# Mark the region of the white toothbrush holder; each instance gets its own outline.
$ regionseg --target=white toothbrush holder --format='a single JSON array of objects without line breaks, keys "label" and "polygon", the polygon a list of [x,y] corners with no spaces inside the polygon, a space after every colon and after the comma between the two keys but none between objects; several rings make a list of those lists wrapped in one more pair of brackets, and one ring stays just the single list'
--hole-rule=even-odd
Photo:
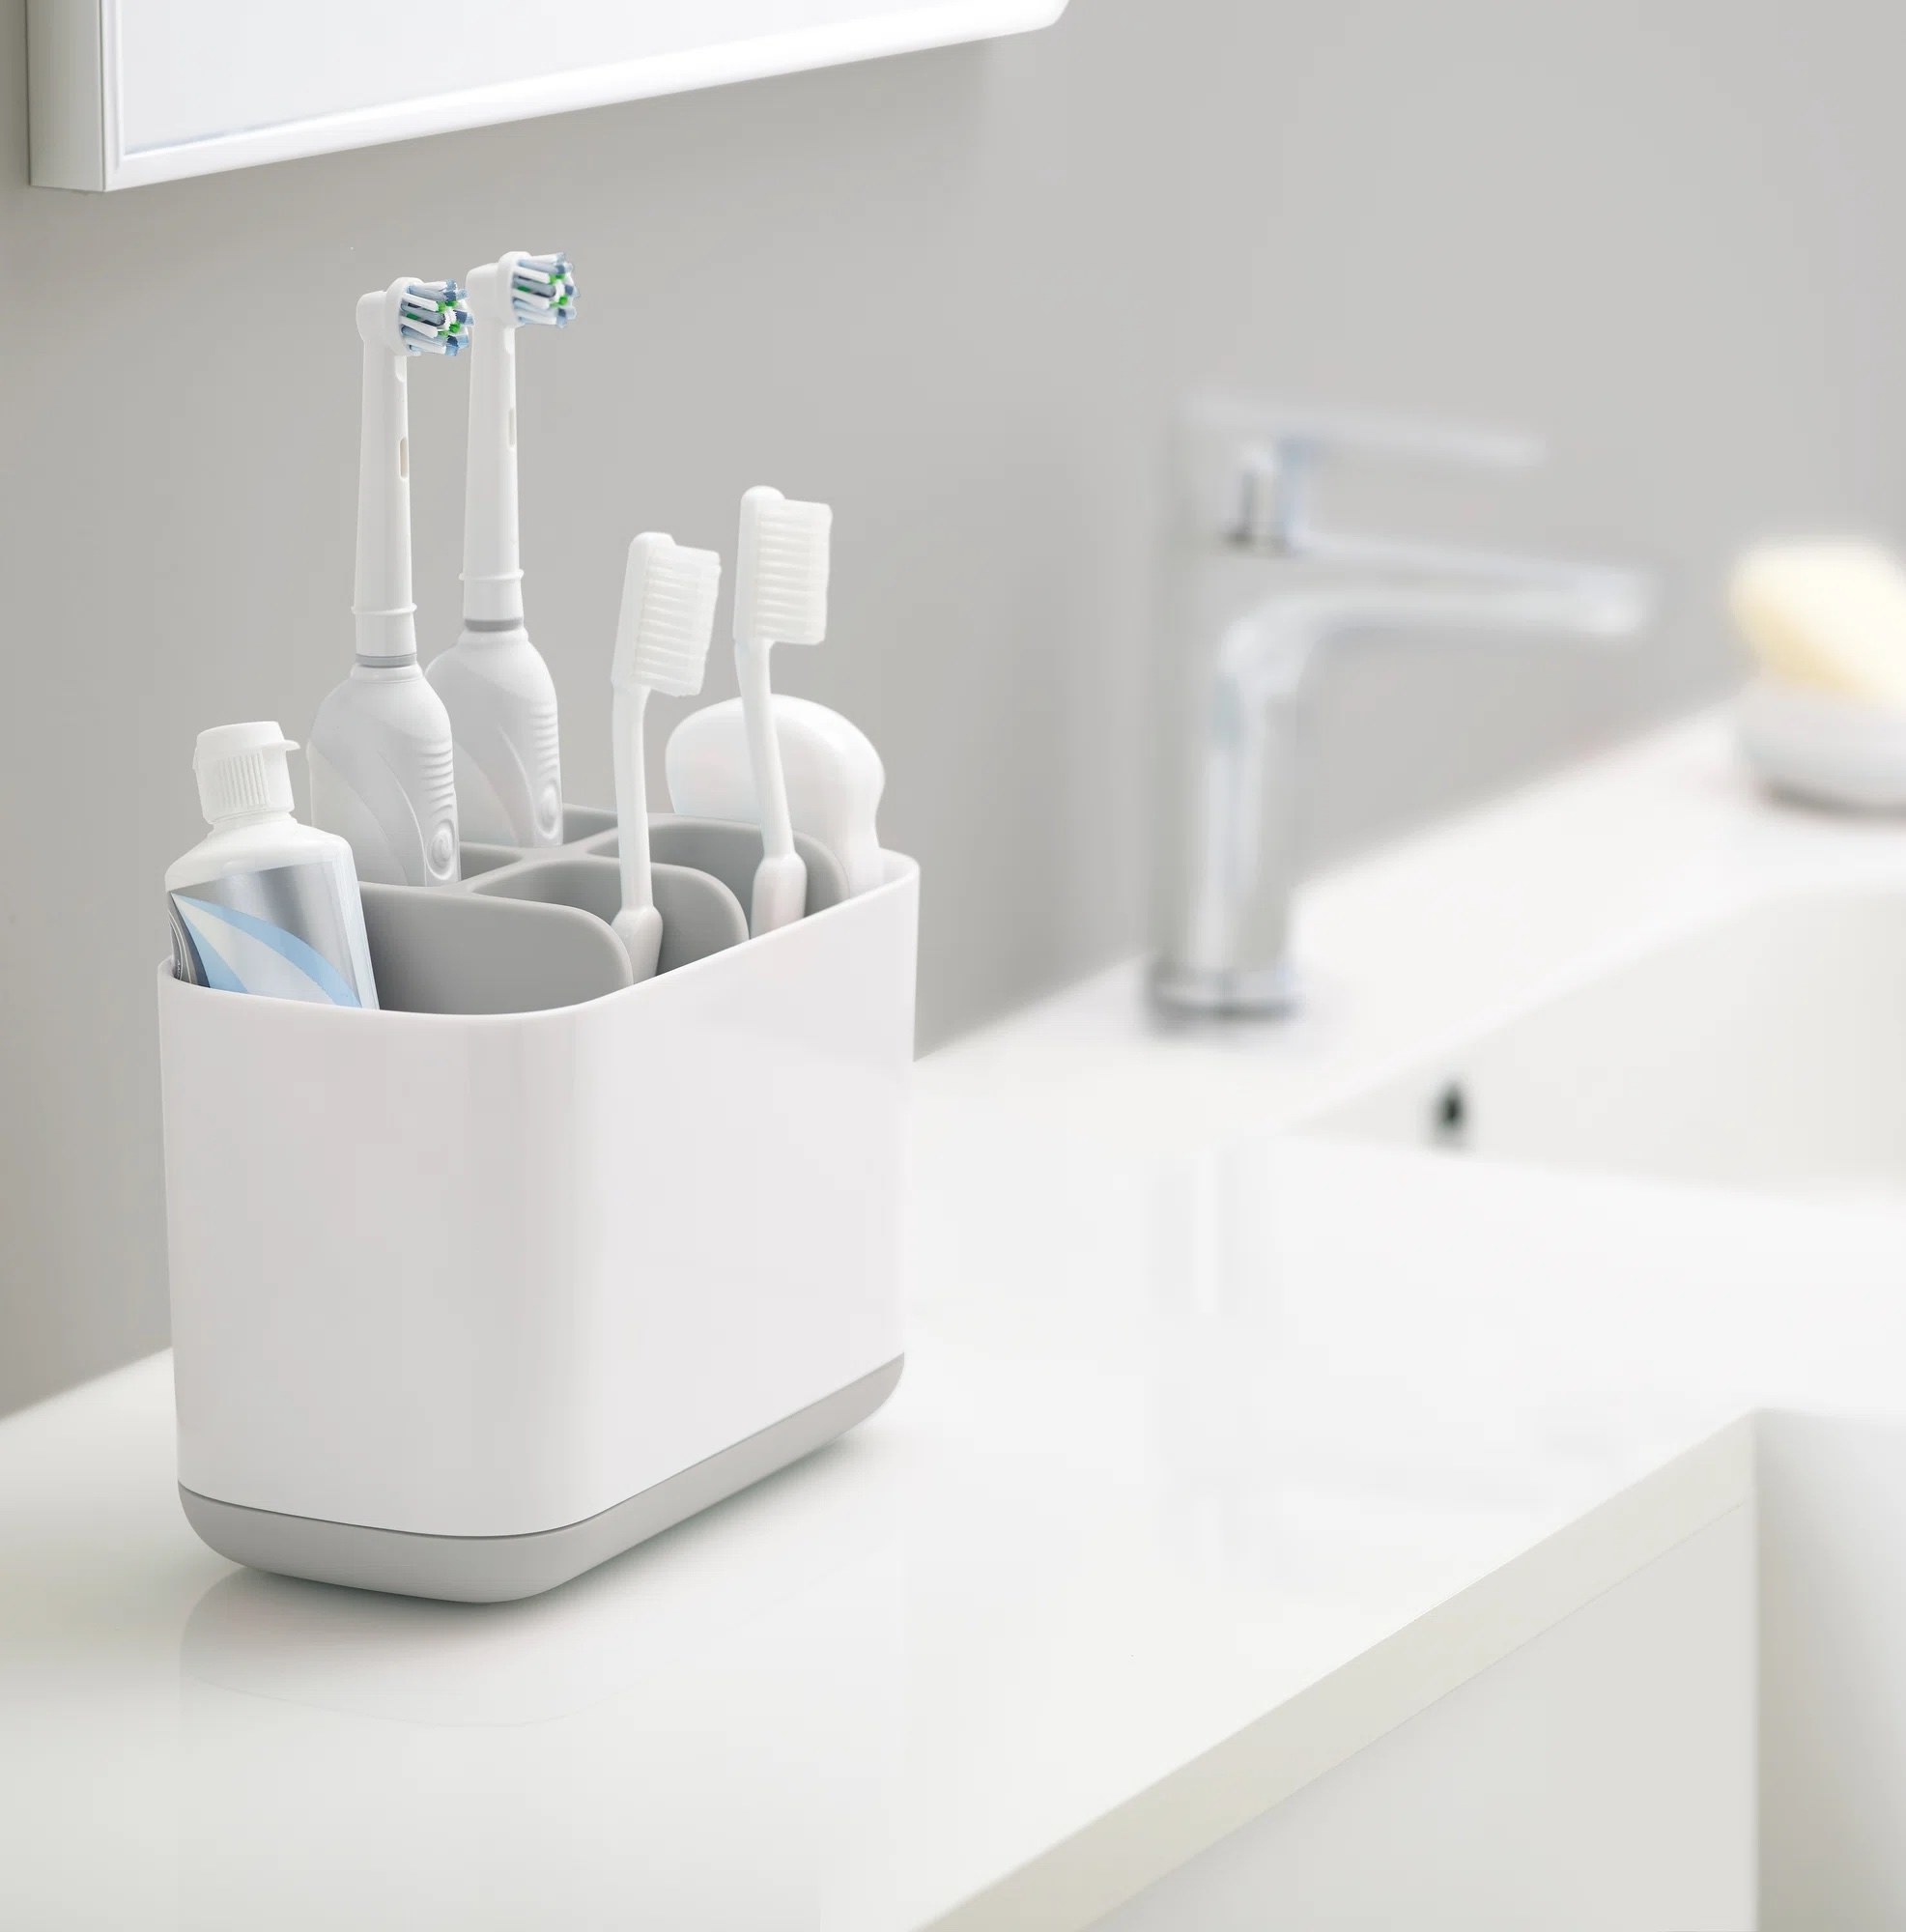
[{"label": "white toothbrush holder", "polygon": [[890,853],[882,885],[778,930],[580,1005],[509,1013],[367,1012],[211,991],[162,976],[159,992],[166,1179],[182,1500],[200,1536],[240,1563],[334,1583],[469,1602],[525,1597],[556,1585],[815,1448],[877,1408],[901,1374],[900,1251],[906,1106],[912,1058],[918,868]]}]

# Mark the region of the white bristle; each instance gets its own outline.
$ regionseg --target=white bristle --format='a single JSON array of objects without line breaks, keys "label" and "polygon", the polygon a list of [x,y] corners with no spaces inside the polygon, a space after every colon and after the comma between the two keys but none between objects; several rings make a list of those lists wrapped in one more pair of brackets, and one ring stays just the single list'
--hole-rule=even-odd
[{"label": "white bristle", "polygon": [[789,500],[771,488],[760,485],[743,497],[736,572],[734,629],[736,638],[759,641],[811,644],[822,641],[826,629],[832,511],[827,504]]},{"label": "white bristle", "polygon": [[665,534],[643,533],[630,545],[612,679],[618,689],[640,684],[670,696],[690,696],[699,692],[712,631],[721,569],[719,553],[680,546]]}]

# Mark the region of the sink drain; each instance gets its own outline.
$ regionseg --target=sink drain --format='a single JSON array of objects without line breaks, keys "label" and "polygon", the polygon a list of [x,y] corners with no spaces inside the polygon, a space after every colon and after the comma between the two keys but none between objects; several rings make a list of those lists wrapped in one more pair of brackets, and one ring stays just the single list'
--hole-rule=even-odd
[{"label": "sink drain", "polygon": [[1449,1148],[1462,1148],[1467,1145],[1469,1128],[1469,1104],[1461,1083],[1451,1082],[1440,1088],[1433,1103],[1430,1122],[1430,1138],[1435,1145]]}]

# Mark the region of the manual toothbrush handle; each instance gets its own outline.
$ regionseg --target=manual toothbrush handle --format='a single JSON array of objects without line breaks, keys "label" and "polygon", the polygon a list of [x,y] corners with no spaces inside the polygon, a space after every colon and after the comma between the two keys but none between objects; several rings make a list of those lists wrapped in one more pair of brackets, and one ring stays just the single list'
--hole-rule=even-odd
[{"label": "manual toothbrush handle", "polygon": [[640,684],[614,689],[612,722],[616,743],[615,786],[622,906],[612,923],[628,953],[634,980],[640,981],[655,976],[662,938],[662,921],[653,899],[651,856],[646,806],[643,732],[648,688]]},{"label": "manual toothbrush handle", "polygon": [[763,485],[749,489],[742,497],[733,617],[740,692],[763,839],[763,857],[756,870],[752,894],[751,932],[756,936],[802,919],[806,908],[807,869],[795,850],[769,676],[769,655],[772,643],[816,644],[825,637],[832,513],[827,504],[787,499],[779,490]]},{"label": "manual toothbrush handle", "polygon": [[754,874],[750,920],[751,932],[756,935],[798,921],[806,912],[807,869],[795,847],[774,712],[769,671],[770,643],[764,640],[738,639],[736,653],[751,758],[756,777],[757,801],[763,838],[763,856]]},{"label": "manual toothbrush handle", "polygon": [[657,972],[664,925],[653,899],[642,738],[647,695],[651,689],[685,697],[700,691],[722,565],[716,553],[678,546],[664,533],[644,532],[630,543],[612,672],[613,743],[622,905],[612,924],[628,952],[634,979],[641,981]]}]

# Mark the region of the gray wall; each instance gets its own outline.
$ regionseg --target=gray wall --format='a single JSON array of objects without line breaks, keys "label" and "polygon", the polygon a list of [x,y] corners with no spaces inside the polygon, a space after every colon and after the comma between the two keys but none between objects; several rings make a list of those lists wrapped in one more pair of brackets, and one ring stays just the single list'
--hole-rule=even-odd
[{"label": "gray wall", "polygon": [[[1213,381],[1306,401],[1476,415],[1551,431],[1556,473],[1519,495],[1409,483],[1345,492],[1347,512],[1658,558],[1686,592],[1667,636],[1625,665],[1526,647],[1363,648],[1318,691],[1319,843],[1326,854],[1505,781],[1720,687],[1729,660],[1711,607],[1714,572],[1737,535],[1786,516],[1888,522],[1901,493],[1897,234],[1906,231],[1906,147],[1895,100],[1902,34],[1883,5],[1349,0],[1077,0],[1057,29],[1032,38],[98,198],[27,190],[22,0],[0,0],[1,227],[13,282],[0,315],[6,601],[14,642],[0,799],[12,836],[0,959],[9,1010],[0,1037],[0,1409],[160,1345],[165,1326],[152,990],[161,867],[196,837],[190,742],[205,723],[273,714],[298,737],[348,661],[356,366],[351,299],[398,272],[457,273],[509,244],[568,247],[583,272],[586,320],[524,351],[525,536],[531,624],[560,686],[572,797],[610,795],[602,700],[622,545],[644,526],[727,548],[739,487],[765,478],[838,505],[834,638],[816,654],[778,658],[782,684],[840,706],[872,732],[893,774],[885,831],[927,867],[920,1031],[926,1045],[1128,949],[1136,932],[1146,737],[1145,566],[1161,410],[1187,382]],[[433,364],[412,382],[419,593],[428,650],[454,632],[464,380]]]}]

